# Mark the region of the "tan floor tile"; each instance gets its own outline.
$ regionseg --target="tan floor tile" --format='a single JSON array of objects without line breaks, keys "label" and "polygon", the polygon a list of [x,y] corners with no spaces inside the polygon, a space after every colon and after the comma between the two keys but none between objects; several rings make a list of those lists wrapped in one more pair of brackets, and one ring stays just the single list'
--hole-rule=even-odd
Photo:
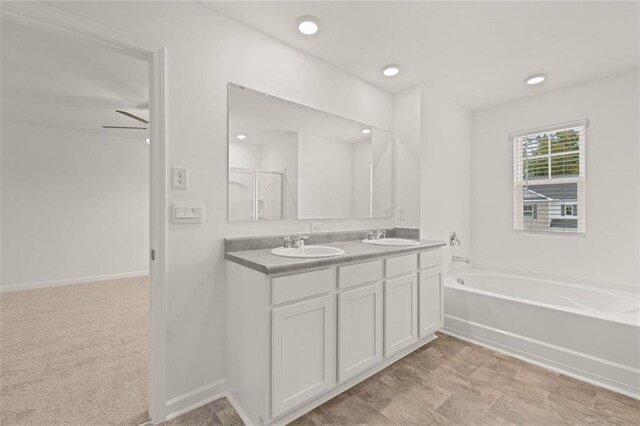
[{"label": "tan floor tile", "polygon": [[318,407],[313,410],[299,418],[288,424],[288,425],[293,426],[323,426],[332,425],[336,422],[327,414],[323,408]]},{"label": "tan floor tile", "polygon": [[352,389],[350,389],[340,394],[339,394],[330,400],[321,405],[322,408],[326,411],[327,411],[336,405],[340,404],[342,402],[352,395],[351,390]]},{"label": "tan floor tile", "polygon": [[463,350],[463,349],[467,347],[471,345],[470,344],[454,337],[443,334],[440,334],[438,338],[432,342],[430,346],[438,349],[447,356],[452,356]]},{"label": "tan floor tile", "polygon": [[481,386],[472,383],[470,379],[463,377],[443,368],[439,368],[433,372],[428,376],[427,382],[437,386],[450,392],[458,395],[474,403],[488,407],[500,396],[499,392],[486,386]]},{"label": "tan floor tile", "polygon": [[448,356],[446,354],[436,347],[429,347],[423,351],[416,353],[412,353],[401,360],[402,363],[408,363],[417,368],[426,375],[427,374],[441,366],[448,360]]},{"label": "tan floor tile", "polygon": [[402,393],[404,393],[421,384],[426,380],[426,374],[419,368],[414,367],[413,365],[407,362],[399,362],[398,365],[388,371],[384,370],[377,377],[380,381]]},{"label": "tan floor tile", "polygon": [[486,417],[490,419],[500,419],[503,421],[507,421],[520,426],[547,426],[562,425],[566,423],[557,419],[553,414],[539,406],[535,406],[506,396],[501,396],[487,411]]},{"label": "tan floor tile", "polygon": [[475,348],[468,347],[452,357],[444,364],[444,367],[450,369],[458,374],[468,377],[476,371],[480,367],[485,367],[507,376],[512,377],[522,368],[525,362],[512,358],[507,358],[496,352],[479,350]]},{"label": "tan floor tile", "polygon": [[165,426],[219,426],[223,424],[216,414],[212,404],[207,404],[169,421],[164,423]]},{"label": "tan floor tile", "polygon": [[582,404],[588,407],[593,407],[595,400],[597,391],[599,388],[585,382],[539,367],[531,365],[527,365],[520,370],[514,377],[521,382],[546,390],[551,393],[553,393]]},{"label": "tan floor tile", "polygon": [[451,392],[429,382],[425,382],[419,386],[410,390],[402,395],[414,400],[415,402],[428,409],[434,411],[451,396]]},{"label": "tan floor tile", "polygon": [[211,405],[218,417],[221,422],[224,426],[240,426],[244,425],[242,420],[237,413],[233,407],[226,398],[221,398],[211,403]]},{"label": "tan floor tile", "polygon": [[454,423],[460,425],[466,425],[470,426],[483,425],[487,425],[487,419],[484,415],[488,411],[489,407],[485,405],[481,405],[470,401],[456,394],[452,394],[440,407],[434,411],[439,414],[450,420]]},{"label": "tan floor tile", "polygon": [[373,425],[388,426],[394,423],[392,421],[366,403],[356,395],[352,395],[330,408],[325,410],[338,425]]},{"label": "tan floor tile", "polygon": [[469,377],[474,386],[492,388],[504,395],[512,397],[528,403],[540,405],[545,400],[549,393],[548,391],[526,384],[518,380],[496,372],[485,367],[481,367]]},{"label": "tan floor tile", "polygon": [[439,414],[435,413],[408,396],[402,396],[383,409],[382,413],[391,420],[393,425],[453,425],[454,423]]},{"label": "tan floor tile", "polygon": [[552,414],[558,419],[572,424],[585,425],[618,425],[626,424],[618,422],[608,414],[587,407],[582,404],[552,393],[543,404],[542,408]]},{"label": "tan floor tile", "polygon": [[640,425],[640,401],[630,398],[620,394],[616,394],[609,391],[604,392],[598,392],[594,406],[595,410],[608,416],[612,422],[616,422],[616,424],[629,424]]},{"label": "tan floor tile", "polygon": [[383,409],[401,395],[400,392],[375,378],[370,378],[351,388],[351,393],[360,397],[364,401],[379,411]]}]

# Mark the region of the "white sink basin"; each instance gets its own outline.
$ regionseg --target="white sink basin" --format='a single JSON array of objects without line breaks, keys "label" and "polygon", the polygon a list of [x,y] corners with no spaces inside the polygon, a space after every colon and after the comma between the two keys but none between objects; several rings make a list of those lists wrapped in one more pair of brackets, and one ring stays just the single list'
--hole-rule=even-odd
[{"label": "white sink basin", "polygon": [[418,245],[421,243],[418,241],[400,238],[384,238],[377,240],[373,240],[365,239],[361,241],[368,244],[376,245],[393,246],[413,246]]},{"label": "white sink basin", "polygon": [[297,258],[320,258],[338,256],[346,253],[344,250],[338,248],[327,246],[320,246],[310,245],[297,248],[290,248],[280,247],[272,249],[271,253],[277,256]]}]

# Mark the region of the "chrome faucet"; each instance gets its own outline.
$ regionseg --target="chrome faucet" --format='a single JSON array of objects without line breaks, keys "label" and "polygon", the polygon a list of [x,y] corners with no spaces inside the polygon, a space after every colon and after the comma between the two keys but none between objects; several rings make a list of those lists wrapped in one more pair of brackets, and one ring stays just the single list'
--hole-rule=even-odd
[{"label": "chrome faucet", "polygon": [[386,231],[384,230],[376,230],[374,231],[372,230],[368,232],[368,236],[367,239],[372,240],[379,240],[382,238],[386,238]]},{"label": "chrome faucet", "polygon": [[308,239],[309,237],[310,236],[302,235],[298,235],[297,237],[285,236],[283,240],[283,246],[286,248],[296,248],[303,247],[304,245],[304,241]]},{"label": "chrome faucet", "polygon": [[298,248],[303,247],[304,245],[304,241],[308,239],[309,237],[310,236],[303,235],[299,235],[293,239],[292,243],[293,247]]},{"label": "chrome faucet", "polygon": [[454,231],[452,231],[449,235],[449,244],[452,246],[458,245],[459,247],[461,244],[461,242],[457,235],[458,234]]}]

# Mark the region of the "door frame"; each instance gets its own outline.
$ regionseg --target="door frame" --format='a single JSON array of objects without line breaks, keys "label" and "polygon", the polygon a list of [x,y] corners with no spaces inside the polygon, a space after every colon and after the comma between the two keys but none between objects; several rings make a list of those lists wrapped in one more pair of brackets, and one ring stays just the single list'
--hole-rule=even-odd
[{"label": "door frame", "polygon": [[[0,11],[3,19],[53,33],[77,36],[132,57],[146,61],[149,65],[150,151],[150,172],[149,181],[150,199],[149,226],[150,236],[149,271],[150,275],[149,296],[148,385],[149,417],[154,424],[164,421],[166,417],[166,323],[167,213],[167,178],[166,99],[166,47],[149,42],[136,35],[66,12],[49,4],[38,2],[1,2]],[[151,250],[155,255],[155,259],[151,260]]]}]

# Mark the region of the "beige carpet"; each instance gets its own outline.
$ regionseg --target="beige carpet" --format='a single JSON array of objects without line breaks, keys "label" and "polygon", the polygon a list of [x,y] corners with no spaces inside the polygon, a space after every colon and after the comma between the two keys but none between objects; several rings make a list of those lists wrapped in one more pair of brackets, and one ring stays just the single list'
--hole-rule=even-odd
[{"label": "beige carpet", "polygon": [[83,425],[140,424],[147,418],[148,396],[147,383],[148,277],[140,277],[0,294],[0,424],[5,425]]}]

